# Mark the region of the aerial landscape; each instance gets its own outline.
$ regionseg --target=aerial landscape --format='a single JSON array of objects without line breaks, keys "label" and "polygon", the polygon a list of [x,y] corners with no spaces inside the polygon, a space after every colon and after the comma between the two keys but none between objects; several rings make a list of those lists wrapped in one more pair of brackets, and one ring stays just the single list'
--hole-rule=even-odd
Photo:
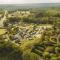
[{"label": "aerial landscape", "polygon": [[0,4],[0,60],[60,60],[60,3],[32,3],[28,4],[28,3],[26,4]]}]

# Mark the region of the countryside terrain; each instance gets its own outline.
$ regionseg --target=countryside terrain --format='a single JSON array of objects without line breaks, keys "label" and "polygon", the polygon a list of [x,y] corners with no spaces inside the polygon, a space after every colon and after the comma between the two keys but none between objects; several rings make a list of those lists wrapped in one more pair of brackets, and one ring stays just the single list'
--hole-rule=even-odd
[{"label": "countryside terrain", "polygon": [[57,3],[53,4],[52,3],[50,4],[36,4],[32,5],[34,4],[29,5],[31,4],[27,5],[29,4],[25,5],[7,5],[9,6],[5,5],[0,5],[0,60],[60,60],[60,6],[59,2],[57,5]]}]

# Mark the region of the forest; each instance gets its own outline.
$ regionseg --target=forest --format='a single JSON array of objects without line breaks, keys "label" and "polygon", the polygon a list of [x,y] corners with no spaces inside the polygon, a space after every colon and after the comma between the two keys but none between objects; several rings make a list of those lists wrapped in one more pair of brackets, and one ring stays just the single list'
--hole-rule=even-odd
[{"label": "forest", "polygon": [[4,11],[4,9],[0,9],[0,60],[60,60],[60,7],[49,7],[51,8],[39,9],[41,8],[37,9],[32,9],[34,8],[26,9],[18,9],[13,11],[9,11],[5,9]]}]

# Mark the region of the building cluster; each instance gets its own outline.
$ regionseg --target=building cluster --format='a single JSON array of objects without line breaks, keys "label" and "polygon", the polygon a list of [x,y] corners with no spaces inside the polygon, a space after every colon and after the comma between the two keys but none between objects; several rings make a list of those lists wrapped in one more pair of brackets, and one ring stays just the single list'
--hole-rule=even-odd
[{"label": "building cluster", "polygon": [[30,11],[29,11],[16,11],[8,15],[8,17],[27,17],[32,14],[31,13]]}]

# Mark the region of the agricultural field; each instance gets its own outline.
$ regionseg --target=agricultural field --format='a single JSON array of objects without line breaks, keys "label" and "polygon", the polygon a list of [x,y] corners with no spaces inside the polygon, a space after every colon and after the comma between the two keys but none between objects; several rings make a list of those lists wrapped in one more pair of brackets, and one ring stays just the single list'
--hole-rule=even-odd
[{"label": "agricultural field", "polygon": [[37,8],[39,9],[29,8],[30,9],[24,8],[23,10],[23,8],[15,10],[2,9],[2,11],[0,8],[0,60],[60,60],[60,7],[49,7],[45,8],[45,7],[43,8]]}]

